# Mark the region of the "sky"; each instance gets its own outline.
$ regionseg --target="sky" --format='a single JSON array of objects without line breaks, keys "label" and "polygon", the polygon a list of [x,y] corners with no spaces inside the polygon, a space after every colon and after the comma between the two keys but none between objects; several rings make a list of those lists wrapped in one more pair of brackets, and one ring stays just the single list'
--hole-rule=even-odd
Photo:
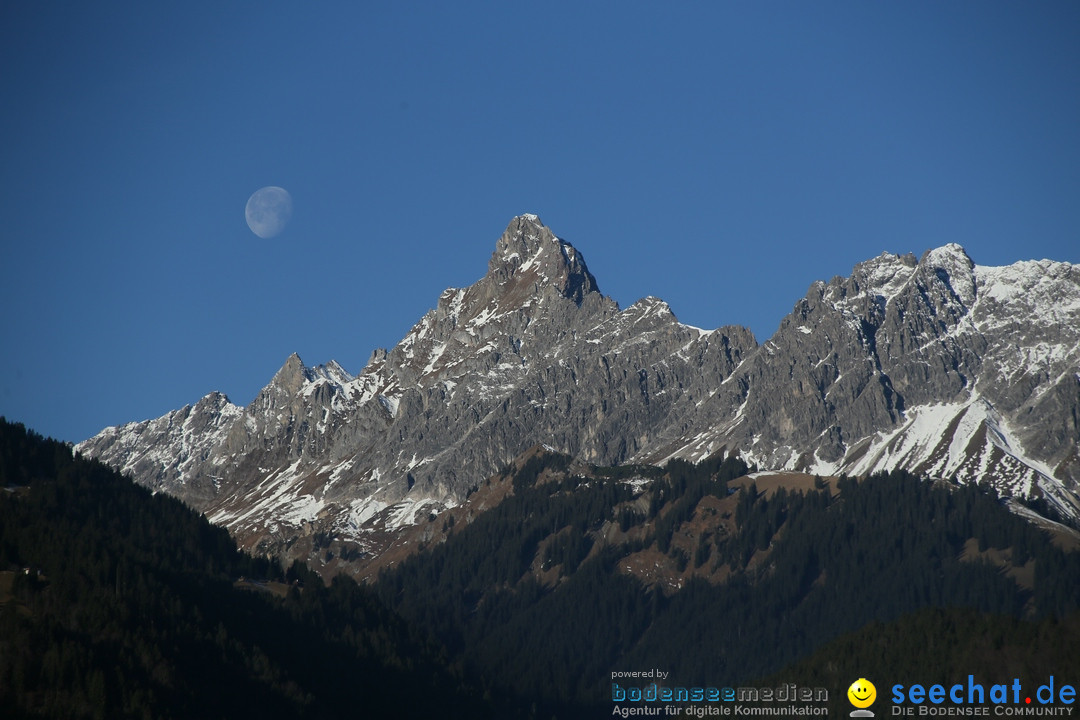
[{"label": "sky", "polygon": [[[625,307],[647,294],[665,299],[682,322],[708,329],[729,324],[747,325],[764,342],[814,281],[849,274],[854,264],[884,252],[915,253],[956,241],[982,266],[1045,258],[1080,263],[1080,4],[1073,2],[490,2],[96,2],[2,4],[0,23],[0,415],[73,443],[112,425],[160,416],[216,390],[246,405],[294,351],[310,366],[334,360],[357,374],[376,348],[394,346],[447,287],[463,287],[482,277],[496,241],[512,217],[529,211],[582,252],[602,291]],[[283,186],[293,197],[292,219],[279,235],[263,239],[247,228],[244,211],[249,196],[263,186]]]}]

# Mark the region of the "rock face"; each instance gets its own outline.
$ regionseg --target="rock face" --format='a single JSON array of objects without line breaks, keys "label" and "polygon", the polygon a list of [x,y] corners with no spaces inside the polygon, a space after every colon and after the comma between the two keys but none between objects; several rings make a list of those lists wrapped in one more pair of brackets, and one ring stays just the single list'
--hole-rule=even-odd
[{"label": "rock face", "polygon": [[688,443],[686,437],[675,437],[671,449],[680,456],[699,457],[721,448],[736,449],[759,465],[828,474],[843,472],[857,474],[896,467],[972,483],[986,478],[1007,495],[1042,496],[1070,516],[1080,516],[1076,491],[1080,473],[1080,269],[1067,263],[1023,262],[1004,268],[977,267],[959,245],[946,245],[921,257],[884,255],[858,265],[850,277],[815,284],[770,339],[725,382],[701,413],[699,423],[708,430]]},{"label": "rock face", "polygon": [[538,442],[596,464],[703,457],[718,451],[737,452],[762,467],[832,474],[899,467],[967,482],[988,478],[1005,494],[1043,497],[1067,514],[1080,518],[1080,269],[1067,263],[1023,262],[1004,268],[978,267],[957,244],[929,251],[920,259],[885,254],[856,266],[851,276],[814,284],[770,340],[759,347],[749,329],[733,326],[706,331],[680,324],[663,301],[648,296],[623,310],[601,293],[580,252],[555,236],[533,214],[515,218],[497,242],[485,276],[468,288],[447,290],[393,350],[377,350],[355,378],[335,363],[310,369],[294,354],[247,408],[234,407],[218,392],[157,420],[108,428],[76,449],[122,468],[140,483],[178,495],[226,526],[246,545],[277,553],[314,528],[361,541],[374,522],[393,527],[457,503],[474,485]]}]

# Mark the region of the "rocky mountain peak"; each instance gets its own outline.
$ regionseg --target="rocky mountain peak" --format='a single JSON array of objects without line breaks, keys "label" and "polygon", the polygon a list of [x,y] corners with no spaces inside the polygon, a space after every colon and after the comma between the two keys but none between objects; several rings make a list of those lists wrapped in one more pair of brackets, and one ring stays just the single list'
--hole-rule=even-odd
[{"label": "rocky mountain peak", "polygon": [[955,243],[952,243],[927,251],[920,260],[917,274],[926,278],[929,283],[933,283],[935,279],[951,296],[967,307],[973,305],[976,295],[975,263],[961,246]]},{"label": "rocky mountain peak", "polygon": [[647,296],[640,299],[625,309],[622,313],[632,325],[636,326],[647,320],[654,324],[669,324],[677,320],[668,303],[659,298],[652,296]]},{"label": "rocky mountain peak", "polygon": [[345,370],[337,361],[332,360],[327,363],[308,370],[308,378],[313,381],[318,380],[324,380],[332,384],[344,385],[354,379],[352,375]]},{"label": "rocky mountain peak", "polygon": [[599,291],[594,275],[590,273],[581,253],[568,243],[554,235],[536,215],[525,214],[512,219],[497,243],[488,266],[487,278],[497,289],[496,293],[514,296],[542,293],[553,287],[558,293],[580,305],[586,294]]},{"label": "rocky mountain peak", "polygon": [[298,354],[294,352],[289,356],[284,364],[273,377],[270,384],[281,387],[287,390],[297,390],[308,378],[308,369]]},{"label": "rocky mountain peak", "polygon": [[374,354],[361,376],[380,376],[379,387],[433,386],[475,373],[485,378],[481,384],[504,386],[519,376],[532,361],[543,358],[557,339],[595,325],[617,311],[617,303],[599,294],[597,284],[579,251],[553,234],[535,215],[523,215],[513,218],[496,243],[485,276],[466,288],[449,288],[440,295],[435,308],[423,316],[398,345],[383,355]]},{"label": "rocky mountain peak", "polygon": [[738,452],[749,463],[776,470],[858,474],[899,467],[961,482],[991,481],[1004,495],[1045,498],[1067,516],[1080,517],[1080,460],[1076,443],[1080,396],[1080,266],[1030,261],[1000,268],[977,267],[958,244],[915,255],[882,254],[857,265],[852,275],[814,284],[770,340],[759,346],[748,329],[729,327],[708,331],[679,324],[666,302],[648,295],[622,311],[600,292],[580,253],[530,214],[514,218],[497,241],[485,275],[467,288],[449,288],[394,348],[376,351],[356,379],[335,363],[308,369],[294,353],[245,410],[216,395],[160,419],[106,429],[77,449],[123,468],[144,484],[178,494],[260,552],[305,554],[296,540],[315,530],[366,544],[369,530],[414,524],[459,502],[487,476],[540,442],[589,463],[657,462]]},{"label": "rocky mountain peak", "polygon": [[314,379],[313,371],[305,365],[298,354],[293,352],[269,382],[258,394],[248,407],[249,411],[262,411],[286,407],[305,385]]},{"label": "rocky mountain peak", "polygon": [[936,266],[954,266],[968,268],[973,268],[975,264],[962,246],[956,243],[947,243],[945,245],[927,250],[920,259],[920,264],[932,264]]},{"label": "rocky mountain peak", "polygon": [[194,407],[195,412],[220,412],[232,405],[227,395],[219,391],[212,391],[197,402]]},{"label": "rocky mountain peak", "polygon": [[888,298],[897,294],[918,267],[918,261],[913,254],[898,255],[886,252],[876,257],[856,265],[851,277],[858,289],[873,296]]},{"label": "rocky mountain peak", "polygon": [[306,366],[298,354],[294,352],[288,357],[286,361],[273,377],[267,387],[277,389],[286,394],[294,393],[305,384],[322,380],[333,384],[342,385],[354,379],[340,364],[333,360],[325,364],[314,367]]}]

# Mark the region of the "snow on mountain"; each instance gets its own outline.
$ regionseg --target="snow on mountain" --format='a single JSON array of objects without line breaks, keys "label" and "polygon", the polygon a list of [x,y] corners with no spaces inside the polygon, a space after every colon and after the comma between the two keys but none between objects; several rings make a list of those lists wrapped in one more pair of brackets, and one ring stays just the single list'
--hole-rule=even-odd
[{"label": "snow on mountain", "polygon": [[[189,480],[208,460],[231,426],[242,415],[242,410],[221,393],[213,392],[196,403],[171,412],[159,418],[107,428],[90,440],[76,446],[76,451],[90,454],[132,476],[151,489],[164,491],[176,495],[201,495],[200,489],[187,486]],[[207,476],[212,486],[220,483],[222,477],[209,470]]]},{"label": "snow on mountain", "polygon": [[1063,262],[1023,262],[1003,268],[977,267],[958,244],[915,255],[880,255],[856,266],[850,277],[815,283],[769,341],[759,346],[748,329],[732,326],[706,331],[681,324],[664,301],[648,296],[624,309],[601,293],[579,250],[557,237],[532,214],[514,218],[497,242],[485,275],[467,288],[449,288],[394,348],[377,350],[355,377],[333,362],[310,369],[294,354],[247,407],[239,408],[217,393],[156,420],[108,428],[75,448],[128,471],[138,482],[181,496],[253,549],[300,558],[318,552],[320,536],[345,539],[364,552],[379,552],[376,535],[439,513],[522,452],[540,442],[597,465],[736,452],[764,468],[859,474],[898,467],[965,482],[990,481],[1006,495],[1043,497],[1067,514],[1079,518],[1080,269]]},{"label": "snow on mountain", "polygon": [[1080,517],[1077,413],[1080,401],[1080,269],[1065,262],[1023,262],[1003,268],[977,267],[960,246],[954,244],[929,251],[920,259],[885,254],[857,266],[851,277],[815,284],[774,336],[727,381],[745,389],[740,397],[721,399],[739,410],[708,431],[689,437],[671,453],[696,459],[722,448],[738,448],[750,459],[766,467],[803,470],[823,474],[860,474],[897,468],[965,482],[990,481],[1005,495],[1044,497],[1066,515]]}]

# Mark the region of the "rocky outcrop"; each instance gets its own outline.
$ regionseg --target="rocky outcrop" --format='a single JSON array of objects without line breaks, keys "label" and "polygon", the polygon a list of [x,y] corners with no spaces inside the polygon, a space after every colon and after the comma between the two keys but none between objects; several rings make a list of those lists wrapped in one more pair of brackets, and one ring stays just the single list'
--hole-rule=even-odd
[{"label": "rocky outcrop", "polygon": [[696,458],[720,449],[737,450],[762,466],[831,474],[842,472],[857,474],[894,467],[971,482],[987,479],[1008,495],[1043,496],[1067,515],[1080,516],[1076,492],[1080,475],[1077,455],[1080,403],[1080,269],[1066,263],[1026,262],[1003,268],[977,267],[959,245],[946,245],[916,258],[885,254],[857,266],[850,277],[815,284],[770,339],[724,382],[697,424],[713,428],[693,438],[678,436],[664,451]]},{"label": "rocky outcrop", "polygon": [[237,408],[218,393],[157,420],[107,429],[76,448],[124,469],[138,481],[184,497],[247,544],[278,552],[315,526],[361,541],[376,516],[384,524],[407,523],[460,500],[473,486],[538,442],[598,465],[737,452],[763,467],[838,474],[901,467],[968,482],[987,477],[1009,494],[1045,496],[1064,511],[1080,517],[1078,438],[1080,397],[1080,270],[1066,263],[1021,263],[1005,268],[979,268],[957,244],[929,251],[920,258],[885,254],[856,266],[850,277],[814,284],[770,340],[759,346],[748,329],[732,326],[706,331],[680,324],[664,302],[649,296],[624,309],[601,293],[581,254],[529,214],[514,219],[496,243],[485,276],[467,288],[450,288],[392,350],[377,350],[355,378],[335,363],[310,369],[294,354],[247,408]]}]

